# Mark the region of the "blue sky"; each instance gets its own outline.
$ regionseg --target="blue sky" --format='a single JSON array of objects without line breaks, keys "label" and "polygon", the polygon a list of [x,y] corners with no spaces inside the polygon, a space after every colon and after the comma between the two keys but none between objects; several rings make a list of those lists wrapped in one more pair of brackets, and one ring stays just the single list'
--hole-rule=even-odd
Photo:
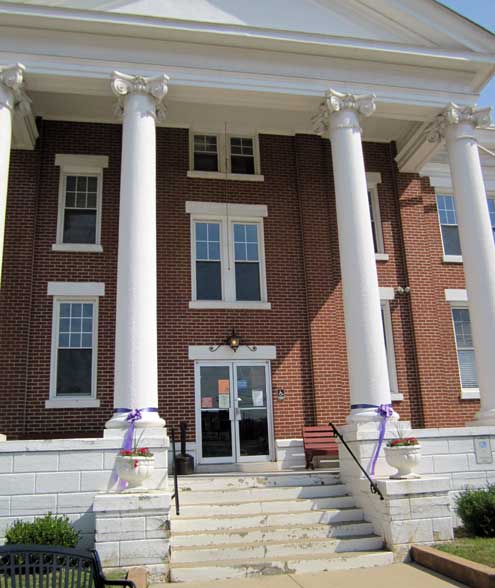
[{"label": "blue sky", "polygon": [[[495,0],[439,0],[445,5],[473,21],[478,23],[490,31],[495,31]],[[487,85],[482,93],[478,104],[481,106],[491,106],[495,110],[495,79],[492,78],[491,82]]]}]

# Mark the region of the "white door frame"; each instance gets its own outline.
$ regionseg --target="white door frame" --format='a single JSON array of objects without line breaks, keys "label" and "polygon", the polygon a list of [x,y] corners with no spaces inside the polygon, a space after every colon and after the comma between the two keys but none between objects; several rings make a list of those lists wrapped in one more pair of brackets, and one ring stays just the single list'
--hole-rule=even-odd
[{"label": "white door frame", "polygon": [[[273,461],[275,453],[272,394],[271,371],[271,364],[270,360],[249,359],[233,360],[195,360],[195,409],[196,431],[196,450],[198,463],[205,464],[235,463]],[[203,458],[202,451],[201,400],[200,379],[200,368],[210,366],[224,366],[229,368],[230,388],[230,395],[231,399],[229,412],[231,425],[232,456],[212,458]],[[239,433],[239,428],[236,424],[236,408],[237,404],[233,401],[237,396],[237,376],[236,369],[237,365],[254,366],[265,366],[266,403],[269,446],[269,454],[265,456],[240,456]]]}]

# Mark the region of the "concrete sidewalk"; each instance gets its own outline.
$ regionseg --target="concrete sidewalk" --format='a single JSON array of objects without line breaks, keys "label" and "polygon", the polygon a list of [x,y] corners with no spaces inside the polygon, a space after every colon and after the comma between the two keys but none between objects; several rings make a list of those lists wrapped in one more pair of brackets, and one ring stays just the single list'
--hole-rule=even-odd
[{"label": "concrete sidewalk", "polygon": [[[450,588],[455,587],[464,588],[464,585],[440,576],[426,569],[414,564],[394,564],[389,566],[312,574],[261,576],[250,579],[233,579],[203,583],[190,583],[182,584],[186,588],[248,588],[390,588]],[[165,588],[172,584],[152,584],[149,588]]]}]

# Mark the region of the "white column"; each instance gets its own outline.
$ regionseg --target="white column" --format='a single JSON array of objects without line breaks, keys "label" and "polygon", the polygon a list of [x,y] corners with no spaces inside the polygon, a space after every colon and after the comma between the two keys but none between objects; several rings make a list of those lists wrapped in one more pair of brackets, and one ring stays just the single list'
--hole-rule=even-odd
[{"label": "white column", "polygon": [[471,324],[473,342],[480,394],[480,409],[473,424],[481,425],[495,425],[495,246],[488,208],[475,130],[476,126],[487,126],[491,123],[490,108],[479,109],[451,104],[436,118],[429,131],[429,139],[433,141],[445,138],[448,154],[460,237]]},{"label": "white column", "polygon": [[374,96],[356,96],[329,90],[315,120],[318,133],[328,133],[331,144],[336,204],[343,292],[351,409],[348,419],[349,424],[381,420],[376,409],[382,404],[392,404],[381,313],[380,299],[365,172],[359,117],[371,115],[375,111]]},{"label": "white column", "polygon": [[29,111],[29,100],[23,91],[23,76],[25,69],[24,65],[19,64],[0,68],[0,285],[1,283],[3,253],[6,213],[8,184],[10,155],[12,138],[12,126],[14,109],[19,108],[25,112]]},{"label": "white column", "polygon": [[[153,78],[134,77],[115,72],[112,79],[112,90],[119,98],[119,106],[123,119],[120,202],[115,353],[115,376],[114,409],[158,409],[157,303],[156,232],[156,139],[155,118],[165,110],[161,102],[167,92],[168,77],[164,75]],[[139,427],[163,427],[165,423],[156,412],[143,410],[141,419],[135,424]],[[106,424],[107,428],[126,427],[127,412],[118,412]]]}]

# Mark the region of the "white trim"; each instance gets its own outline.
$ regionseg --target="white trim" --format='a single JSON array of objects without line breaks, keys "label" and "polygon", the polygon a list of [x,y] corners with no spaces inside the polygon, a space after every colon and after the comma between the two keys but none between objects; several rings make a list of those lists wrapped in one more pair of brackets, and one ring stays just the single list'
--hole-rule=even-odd
[{"label": "white trim", "polygon": [[382,183],[382,177],[380,172],[366,172],[366,177],[367,185],[369,189],[372,189],[377,187],[377,185]]},{"label": "white trim", "polygon": [[45,409],[54,409],[77,408],[100,408],[100,400],[93,398],[89,398],[73,399],[61,397],[55,397],[45,401]]},{"label": "white trim", "polygon": [[89,282],[48,282],[47,293],[48,296],[73,296],[84,297],[91,296],[96,297],[105,295],[105,283]]},{"label": "white trim", "polygon": [[[461,264],[463,263],[463,259],[462,255],[448,255],[444,254],[443,257],[443,261],[444,263],[457,264]],[[443,244],[443,238],[442,240],[442,246]]]},{"label": "white trim", "polygon": [[55,159],[55,165],[67,170],[78,170],[79,172],[86,171],[89,173],[93,173],[102,169],[108,168],[109,162],[108,156],[87,155],[75,154],[56,154]]},{"label": "white trim", "polygon": [[444,293],[445,295],[445,300],[450,303],[464,303],[465,306],[468,301],[467,290],[463,289],[445,289]]},{"label": "white trim", "polygon": [[388,261],[389,259],[389,254],[383,253],[375,253],[375,260],[378,261]]},{"label": "white trim", "polygon": [[103,253],[103,247],[99,244],[83,244],[61,243],[52,244],[52,251],[65,252],[75,252],[82,253],[80,252],[89,253]]},{"label": "white trim", "polygon": [[[392,298],[381,298],[381,308],[383,312],[384,335],[386,341],[387,363],[388,368],[391,398],[392,400],[399,401],[403,400],[403,394],[399,392],[398,385],[396,362],[395,354],[393,333],[391,315],[389,301]],[[380,288],[380,291],[385,290],[392,290],[393,294],[393,288]]]},{"label": "white trim", "polygon": [[268,217],[268,209],[266,205],[227,204],[227,203],[206,202],[194,201],[186,201],[186,213],[190,214],[207,215],[238,216],[238,217],[243,216],[254,218],[259,217]]},{"label": "white trim", "polygon": [[[236,352],[226,345],[222,345],[217,351],[211,351],[210,346],[204,345],[192,345],[188,347],[188,356],[189,360],[209,361],[227,361],[250,360],[256,361],[261,360],[275,360],[277,356],[276,346],[257,346],[255,350],[251,351],[247,346],[241,345]],[[215,348],[216,344],[211,345]]]},{"label": "white trim", "polygon": [[370,194],[371,205],[373,218],[374,233],[377,249],[375,256],[376,261],[388,261],[389,257],[387,253],[385,255],[381,215],[378,188],[378,184],[382,183],[381,173],[377,172],[366,172],[367,187]]},{"label": "white trim", "polygon": [[256,174],[252,175],[246,174],[238,174],[218,172],[199,171],[193,170],[187,170],[187,178],[212,179],[222,180],[241,181],[264,182],[264,175]]},{"label": "white trim", "polygon": [[[97,370],[98,336],[99,300],[99,295],[87,296],[68,294],[70,295],[54,295],[53,302],[51,348],[49,397],[48,401],[49,405],[44,407],[49,408],[89,408],[80,404],[75,404],[74,400],[87,401],[96,401],[97,385]],[[75,398],[56,394],[57,379],[57,369],[60,304],[66,302],[79,302],[83,303],[93,303],[93,317],[92,352],[91,395],[79,398]],[[59,284],[72,285],[78,283],[62,283],[50,282],[49,284]],[[69,402],[71,406],[62,406],[61,401]]]},{"label": "white trim", "polygon": [[229,302],[221,300],[193,300],[189,302],[189,309],[233,309],[256,310],[271,310],[271,303],[258,301],[237,301]]},{"label": "white trim", "polygon": [[479,388],[462,388],[461,391],[461,399],[472,400],[472,399],[479,400],[480,398],[480,393]]},{"label": "white trim", "polygon": [[395,291],[393,287],[379,287],[379,292],[380,300],[383,301],[391,300],[395,299]]}]

